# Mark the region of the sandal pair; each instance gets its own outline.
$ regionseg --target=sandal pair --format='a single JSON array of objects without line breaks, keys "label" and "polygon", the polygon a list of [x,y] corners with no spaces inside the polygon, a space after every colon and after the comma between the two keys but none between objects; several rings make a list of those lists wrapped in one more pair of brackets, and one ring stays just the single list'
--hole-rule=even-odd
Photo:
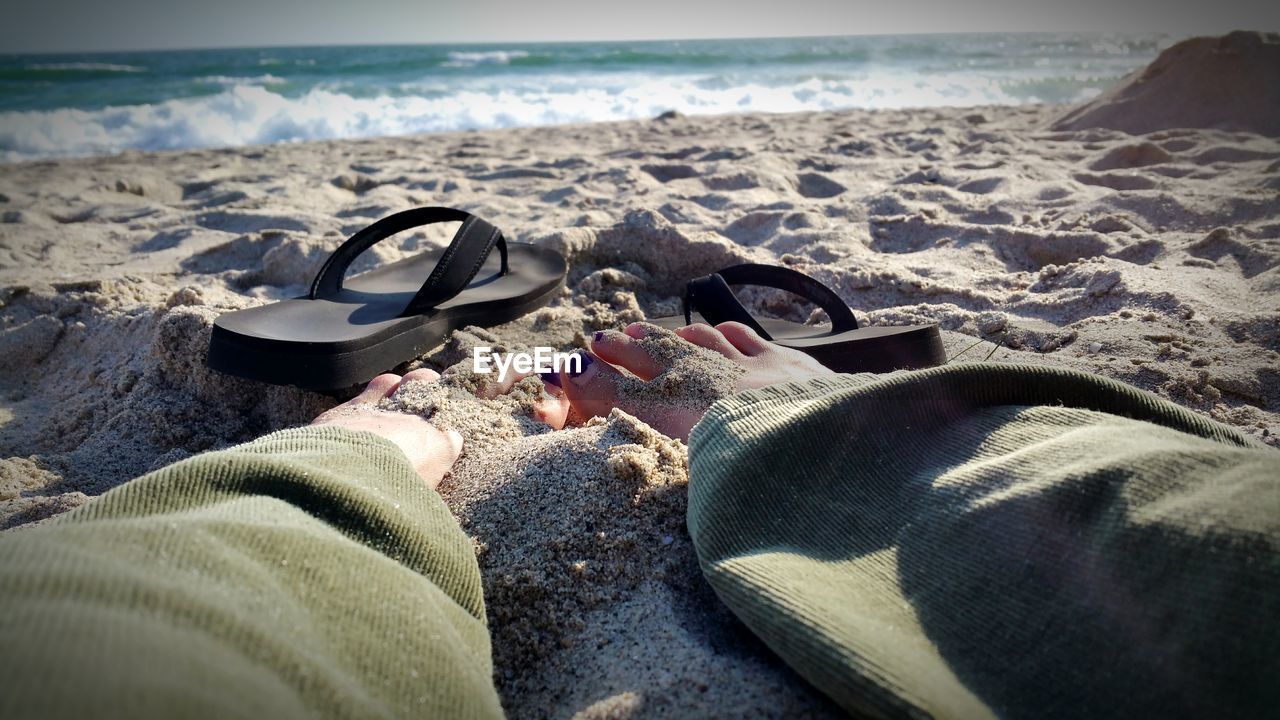
[{"label": "sandal pair", "polygon": [[[451,208],[425,207],[400,212],[371,224],[348,239],[324,262],[305,296],[220,315],[214,322],[206,364],[214,370],[262,382],[318,389],[338,389],[357,385],[439,346],[453,331],[469,325],[489,327],[509,322],[548,304],[563,288],[568,270],[565,258],[555,251],[530,244],[507,241],[498,229],[475,215]],[[742,322],[773,343],[805,352],[837,372],[873,372],[930,367],[946,361],[937,325],[859,327],[854,315],[837,294],[813,278],[785,267],[744,263],[689,281],[683,303],[684,315],[653,320],[667,329],[702,321],[712,325],[728,321]],[[345,271],[359,255],[386,238],[409,229],[438,222],[461,222],[449,245],[346,279]],[[830,326],[811,326],[779,319],[752,316],[733,295],[733,285],[756,285],[786,290],[819,305],[831,319]]]}]

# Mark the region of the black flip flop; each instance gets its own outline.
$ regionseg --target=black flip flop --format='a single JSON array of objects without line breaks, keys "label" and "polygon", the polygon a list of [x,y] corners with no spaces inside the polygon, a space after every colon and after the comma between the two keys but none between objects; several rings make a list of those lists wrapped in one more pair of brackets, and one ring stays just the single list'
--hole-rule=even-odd
[{"label": "black flip flop", "polygon": [[[306,296],[224,314],[214,321],[207,363],[214,370],[264,382],[318,389],[343,388],[362,383],[441,344],[451,331],[467,325],[491,326],[510,321],[549,303],[562,288],[568,268],[564,257],[551,249],[507,241],[491,224],[464,211],[438,206],[402,211],[378,221],[349,238],[325,261]],[[402,231],[427,224],[453,221],[462,223],[447,249],[431,251],[343,280],[344,272],[354,259],[377,242]],[[490,256],[496,245],[498,258]]]},{"label": "black flip flop", "polygon": [[[683,315],[652,320],[654,324],[671,329],[698,322],[714,325],[729,321],[740,322],[752,328],[764,338],[779,345],[804,352],[836,372],[886,372],[899,369],[920,369],[944,364],[946,357],[937,325],[887,326],[859,327],[851,310],[834,291],[809,276],[789,268],[757,264],[742,264],[724,268],[713,274],[689,281],[683,301]],[[753,317],[734,296],[730,285],[755,285],[785,290],[813,302],[826,312],[831,321],[831,326],[811,326],[780,319]]]}]

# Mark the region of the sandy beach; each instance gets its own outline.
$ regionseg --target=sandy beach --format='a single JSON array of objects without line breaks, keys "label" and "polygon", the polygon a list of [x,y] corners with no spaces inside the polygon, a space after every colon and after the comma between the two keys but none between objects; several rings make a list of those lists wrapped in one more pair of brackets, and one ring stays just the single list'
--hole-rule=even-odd
[{"label": "sandy beach", "polygon": [[[739,261],[785,264],[826,282],[870,324],[939,323],[951,360],[1034,363],[1081,369],[1133,384],[1274,444],[1280,427],[1280,142],[1271,126],[1248,128],[1186,115],[1192,126],[1172,127],[1168,118],[1117,130],[1113,115],[1130,119],[1162,112],[1153,79],[1144,97],[1103,96],[1110,115],[1054,105],[731,115],[440,134],[19,163],[0,168],[0,529],[20,533],[150,469],[308,421],[339,398],[221,376],[203,367],[211,323],[219,313],[301,294],[326,256],[345,236],[390,213],[420,205],[448,205],[481,215],[516,239],[557,248],[572,264],[566,291],[551,306],[505,326],[458,332],[444,346],[406,366],[447,370],[468,360],[472,346],[578,348],[592,331],[677,312],[684,281]],[[477,399],[458,371],[455,383],[400,403],[462,433],[467,446],[440,491],[475,545],[485,582],[498,689],[512,717],[827,716],[838,710],[789,671],[723,609],[702,579],[684,526],[687,450],[622,412],[556,433],[527,416],[532,382],[508,397]],[[380,244],[368,261],[392,262],[449,239],[439,227]],[[756,311],[804,321],[810,312],[780,292],[747,292],[743,296]],[[1195,54],[1171,58],[1165,76],[1193,70]]]}]

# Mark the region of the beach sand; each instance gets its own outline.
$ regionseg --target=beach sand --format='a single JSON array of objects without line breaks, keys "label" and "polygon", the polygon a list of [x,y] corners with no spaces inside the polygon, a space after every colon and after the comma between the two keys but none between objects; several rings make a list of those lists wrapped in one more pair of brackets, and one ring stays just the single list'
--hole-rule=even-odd
[{"label": "beach sand", "polygon": [[[385,214],[420,205],[449,205],[480,214],[515,239],[556,247],[572,264],[566,291],[551,306],[502,327],[459,331],[444,346],[409,365],[445,370],[466,360],[473,346],[580,348],[591,332],[677,311],[684,281],[736,262],[784,263],[828,283],[870,324],[939,322],[952,360],[1037,363],[1082,369],[1137,385],[1275,445],[1280,421],[1280,140],[1223,121],[1180,118],[1132,92],[1102,98],[1107,107],[1040,106],[664,118],[646,121],[36,162],[0,167],[0,527],[17,533],[152,468],[308,421],[338,399],[221,376],[202,367],[211,322],[220,312],[301,294],[324,258],[344,237]],[[508,398],[475,399],[461,373],[441,387],[408,387],[395,404],[462,431],[467,447],[440,491],[474,542],[485,582],[498,687],[513,717],[826,716],[836,709],[778,662],[723,609],[700,576],[684,524],[687,449],[622,412],[554,433],[526,415],[540,384],[529,380]],[[375,246],[364,264],[392,261],[449,239],[438,227]],[[744,292],[754,310],[805,321],[810,311],[781,292]],[[1146,114],[1141,136],[1109,127]],[[1167,74],[1193,67],[1198,58],[1184,53]]]}]

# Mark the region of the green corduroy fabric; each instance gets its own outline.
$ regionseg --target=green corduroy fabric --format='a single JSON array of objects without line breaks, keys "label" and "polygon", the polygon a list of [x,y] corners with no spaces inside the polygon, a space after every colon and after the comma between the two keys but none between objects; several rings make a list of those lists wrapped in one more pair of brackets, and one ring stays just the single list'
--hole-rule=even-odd
[{"label": "green corduroy fabric", "polygon": [[1124,384],[1068,370],[992,364],[949,366],[906,374],[842,376],[745,392],[717,403],[692,433],[689,526],[704,573],[722,600],[791,666],[851,712],[882,717],[1256,717],[1274,715],[1280,700],[1280,454],[1223,425]]},{"label": "green corduroy fabric", "polygon": [[282,431],[233,449],[205,454],[141,477],[46,525],[0,536],[0,717],[207,717],[226,718],[351,717],[500,717],[502,713],[494,686],[479,571],[472,548],[437,494],[428,488],[395,445],[371,434],[319,426]]}]

